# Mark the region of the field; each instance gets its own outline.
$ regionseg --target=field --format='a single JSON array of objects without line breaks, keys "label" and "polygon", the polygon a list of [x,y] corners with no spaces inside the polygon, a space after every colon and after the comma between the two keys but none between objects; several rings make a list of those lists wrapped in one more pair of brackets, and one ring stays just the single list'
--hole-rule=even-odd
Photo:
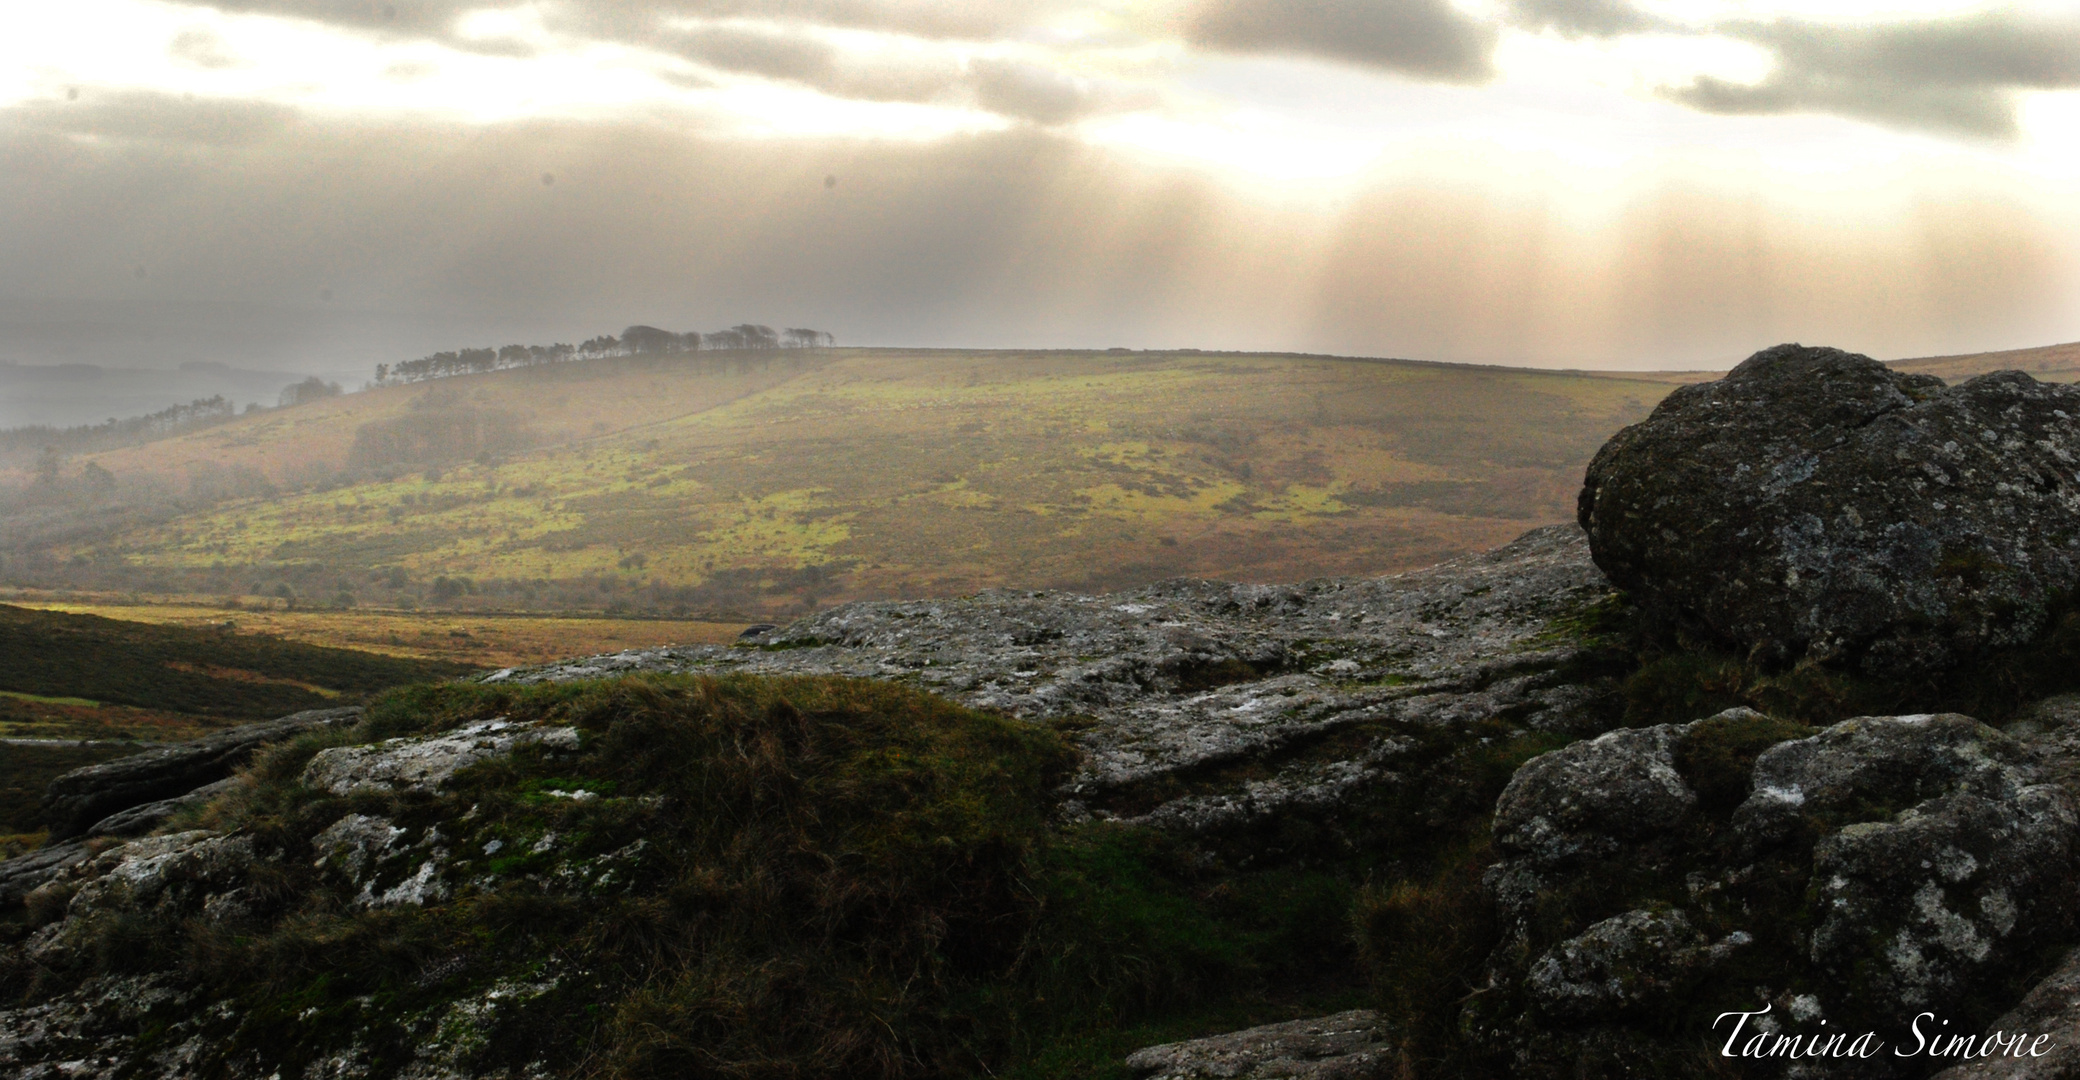
[{"label": "field", "polygon": [[1676,380],[1298,356],[816,350],[754,358],[701,354],[511,371],[350,395],[93,458],[117,476],[238,473],[276,486],[164,521],[50,549],[54,565],[120,569],[140,588],[231,596],[298,595],[303,605],[594,610],[771,618],[853,598],[958,594],[995,586],[1107,589],[1180,574],[1262,581],[1397,571],[1503,542],[1531,526],[1571,518],[1581,467],[1610,432],[1643,416]]}]

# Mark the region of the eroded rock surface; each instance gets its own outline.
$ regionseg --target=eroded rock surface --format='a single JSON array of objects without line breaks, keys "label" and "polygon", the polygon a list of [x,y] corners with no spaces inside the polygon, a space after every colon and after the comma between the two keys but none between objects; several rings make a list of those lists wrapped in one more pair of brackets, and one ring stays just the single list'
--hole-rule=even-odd
[{"label": "eroded rock surface", "polygon": [[1579,507],[1599,565],[1644,608],[1679,624],[1697,627],[1773,663],[1809,658],[1841,662],[1882,677],[1916,677],[2033,641],[2047,628],[2055,600],[2080,586],[2080,387],[2039,383],[2021,372],[1997,372],[1948,388],[1932,376],[1900,374],[1869,358],[1836,350],[1786,345],[1758,353],[1716,382],[1678,388],[1644,421],[1613,436],[1589,466]]},{"label": "eroded rock surface", "polygon": [[579,735],[574,728],[515,723],[501,718],[473,723],[440,735],[396,738],[370,745],[327,748],[314,756],[301,777],[304,784],[342,796],[357,791],[432,791],[461,770],[490,758],[507,754],[519,747],[538,744],[553,749],[576,749]]},{"label": "eroded rock surface", "polygon": [[[1953,1010],[1974,995],[1996,993],[2046,945],[2072,940],[2080,907],[2080,814],[2068,789],[2045,780],[2035,748],[1961,715],[1863,717],[1761,749],[1752,759],[1748,796],[1728,810],[1697,798],[1706,741],[1769,731],[1767,718],[1737,709],[1705,721],[1604,735],[1534,759],[1519,770],[1498,808],[1494,831],[1504,859],[1485,880],[1509,931],[1493,960],[1496,997],[1469,1012],[1469,1026],[1531,1076],[1555,1072],[1553,1055],[1643,1044],[1630,1024],[1670,1022],[1690,1013],[1771,1007],[1777,1016],[1889,1030],[1924,1009]],[[1921,1075],[1910,1066],[1879,1063],[1855,1075]]]},{"label": "eroded rock surface", "polygon": [[[1593,651],[1589,634],[1569,623],[1611,596],[1578,528],[1541,528],[1496,551],[1389,578],[1324,580],[1280,587],[1179,580],[1112,595],[998,591],[958,600],[848,604],[764,634],[754,644],[637,650],[491,675],[493,681],[568,680],[644,671],[836,674],[902,681],[970,705],[1063,724],[1088,755],[1070,788],[1087,813],[1140,819],[1184,831],[1235,827],[1297,809],[1333,807],[1350,793],[1394,776],[1407,743],[1383,736],[1356,750],[1310,755],[1306,748],[1353,726],[1458,729],[1500,717],[1520,729],[1586,734],[1608,726],[1615,708],[1611,684],[1570,669]],[[1212,778],[1221,766],[1246,760],[1270,765],[1245,779]],[[1149,806],[1136,794],[1175,779],[1186,789]]]},{"label": "eroded rock surface", "polygon": [[98,823],[120,812],[149,803],[176,798],[226,778],[262,746],[312,731],[355,723],[363,713],[359,706],[297,713],[283,718],[219,731],[199,739],[74,770],[56,778],[47,788],[42,810],[54,841],[86,834]]},{"label": "eroded rock surface", "polygon": [[1146,1048],[1129,1055],[1124,1064],[1145,1080],[1361,1080],[1379,1080],[1394,1075],[1393,1067],[1399,1060],[1382,1017],[1373,1011],[1356,1010],[1319,1018],[1268,1025],[1222,1035]]}]

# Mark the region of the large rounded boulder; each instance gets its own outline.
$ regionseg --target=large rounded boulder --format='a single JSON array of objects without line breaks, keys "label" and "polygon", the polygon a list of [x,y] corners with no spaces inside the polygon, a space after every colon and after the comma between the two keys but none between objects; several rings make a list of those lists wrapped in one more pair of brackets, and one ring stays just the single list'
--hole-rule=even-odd
[{"label": "large rounded boulder", "polygon": [[1867,357],[1832,349],[1786,345],[1759,352],[1718,381],[1675,390],[1645,421],[1622,431],[1601,449],[1588,469],[1578,508],[1596,563],[1650,614],[1740,648],[1767,665],[1819,659],[1887,677],[1947,669],[2038,638],[2080,583],[2080,388],[2041,383],[2020,372],[1994,372],[1951,387],[1934,377],[1896,372]]}]

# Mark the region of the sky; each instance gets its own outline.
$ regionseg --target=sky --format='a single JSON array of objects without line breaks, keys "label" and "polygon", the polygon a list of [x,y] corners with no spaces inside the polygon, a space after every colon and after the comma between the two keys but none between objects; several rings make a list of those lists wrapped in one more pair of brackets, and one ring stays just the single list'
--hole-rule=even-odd
[{"label": "sky", "polygon": [[1559,367],[1719,368],[1778,341],[1831,344],[1890,359],[2080,340],[2080,4],[1886,0],[623,0],[488,5],[444,0],[0,1],[0,361],[166,367],[196,361],[343,373],[458,345],[575,341],[636,323],[699,331],[748,322],[829,330],[842,345],[1272,349]]}]

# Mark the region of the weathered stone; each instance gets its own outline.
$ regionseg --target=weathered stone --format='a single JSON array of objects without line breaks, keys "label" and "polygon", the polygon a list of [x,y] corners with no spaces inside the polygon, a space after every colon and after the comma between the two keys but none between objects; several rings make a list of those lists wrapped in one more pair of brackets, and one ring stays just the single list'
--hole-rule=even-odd
[{"label": "weathered stone", "polygon": [[1972,1060],[1936,1074],[1933,1080],[2075,1080],[2080,1077],[2080,949],[2069,953],[2059,968],[2036,985],[2016,1007],[1993,1022],[1972,1046]]},{"label": "weathered stone", "polygon": [[1228,1034],[1140,1049],[1124,1059],[1127,1067],[1146,1080],[1372,1080],[1389,1076],[1399,1057],[1380,1014],[1365,1009],[1320,1018],[1261,1026]]},{"label": "weathered stone", "polygon": [[1609,1021],[1622,1018],[1689,988],[1719,956],[1748,942],[1748,934],[1738,934],[1714,947],[1682,911],[1642,909],[1628,912],[1592,925],[1577,936],[1552,948],[1531,964],[1524,980],[1528,994],[1546,1016],[1565,1022]]},{"label": "weathered stone", "polygon": [[1784,742],[1761,753],[1754,766],[1752,795],[1734,812],[1734,826],[1754,844],[1776,840],[1809,815],[1873,814],[1898,811],[1937,796],[1966,791],[2006,800],[2037,780],[2027,749],[2015,740],[1960,714],[1861,717],[1841,722],[1809,738]]},{"label": "weathered stone", "polygon": [[351,886],[358,890],[351,903],[360,907],[421,906],[447,897],[451,889],[443,875],[447,849],[439,844],[437,830],[431,830],[414,846],[403,842],[408,832],[385,818],[351,813],[318,834],[311,842],[319,854],[318,867],[334,866]]},{"label": "weathered stone", "polygon": [[[1068,787],[1070,815],[1119,816],[1186,832],[1234,829],[1287,813],[1320,810],[1397,779],[1403,744],[1387,739],[1331,761],[1279,758],[1355,724],[1379,723],[1456,731],[1502,715],[1526,729],[1590,734],[1607,726],[1614,699],[1609,681],[1571,679],[1564,672],[1591,652],[1592,642],[1552,624],[1611,596],[1578,528],[1558,526],[1533,530],[1506,547],[1392,578],[1324,580],[1276,586],[1178,580],[1102,596],[1004,590],[955,600],[850,603],[765,633],[746,645],[643,649],[494,674],[497,681],[558,681],[646,671],[843,675],[899,681],[974,706],[1036,720],[1065,721],[1086,757]],[[1151,809],[1120,816],[1110,806],[1135,791],[1226,763],[1254,759],[1277,762],[1269,774],[1213,790],[1181,792]]]},{"label": "weathered stone", "polygon": [[2041,384],[2019,372],[1998,372],[1949,388],[1931,376],[1900,374],[1864,356],[1788,344],[1758,353],[1716,382],[1678,388],[1645,421],[1619,432],[1588,467],[1578,512],[1600,566],[1648,612],[1741,647],[1766,662],[1838,661],[1880,677],[1918,677],[2032,641],[2048,627],[2054,600],[2080,587],[2080,387]]},{"label": "weathered stone", "polygon": [[80,883],[70,902],[68,913],[76,915],[94,911],[155,907],[163,902],[198,910],[211,895],[238,888],[256,855],[250,837],[224,836],[202,830],[191,831],[147,837],[105,850],[90,861],[73,867],[67,875]]},{"label": "weathered stone", "polygon": [[510,722],[502,717],[470,724],[440,735],[394,738],[372,745],[328,748],[313,756],[302,777],[303,784],[342,795],[359,790],[391,791],[434,790],[460,770],[490,758],[507,754],[522,746],[539,745],[554,749],[576,749],[579,735],[574,728]]},{"label": "weathered stone", "polygon": [[0,906],[8,906],[19,902],[31,892],[67,869],[92,857],[95,851],[84,841],[72,841],[47,846],[18,857],[0,862]]},{"label": "weathered stone", "polygon": [[1497,802],[1493,832],[1499,847],[1549,866],[1582,856],[1606,856],[1615,852],[1623,841],[1638,839],[1668,829],[1695,804],[1696,796],[1675,769],[1672,751],[1685,729],[1679,725],[1662,725],[1641,729],[1621,729],[1538,756],[1519,768]]},{"label": "weathered stone", "polygon": [[55,778],[47,788],[41,810],[55,841],[82,835],[103,819],[132,807],[180,796],[227,777],[262,747],[309,731],[355,723],[363,711],[358,707],[305,711],[281,719],[227,729],[196,740],[74,770]]},{"label": "weathered stone", "polygon": [[151,831],[181,811],[204,804],[239,787],[243,782],[237,777],[229,777],[177,797],[129,808],[101,820],[87,830],[89,836],[133,837]]},{"label": "weathered stone", "polygon": [[2075,913],[2075,847],[2080,838],[2080,815],[2067,791],[2041,784],[2000,799],[1963,791],[1923,802],[1889,820],[1853,824],[1820,841],[1814,852],[1815,914],[1820,920],[1812,936],[1811,957],[1819,971],[1874,1008],[1909,1015],[1915,1010],[1954,1001],[2023,957],[2045,935],[2063,932]]}]

